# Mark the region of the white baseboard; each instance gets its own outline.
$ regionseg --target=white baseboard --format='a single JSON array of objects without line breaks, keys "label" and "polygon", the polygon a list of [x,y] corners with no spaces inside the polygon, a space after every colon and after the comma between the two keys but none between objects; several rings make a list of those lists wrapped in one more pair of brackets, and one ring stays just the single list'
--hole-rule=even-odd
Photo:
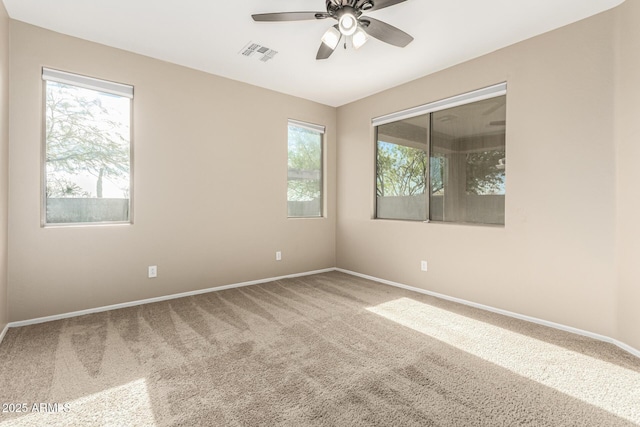
[{"label": "white baseboard", "polygon": [[10,326],[10,324],[7,324],[2,331],[1,333],[0,331],[0,344],[1,344]]},{"label": "white baseboard", "polygon": [[439,298],[495,313],[522,320],[587,337],[597,340],[613,344],[639,358],[640,358],[640,350],[634,348],[624,343],[609,337],[591,332],[545,320],[500,309],[493,307],[430,291],[375,277],[339,268],[334,270],[347,274],[378,282],[384,284]]},{"label": "white baseboard", "polygon": [[380,283],[427,295],[454,302],[495,313],[568,332],[613,344],[635,356],[640,358],[640,351],[624,343],[609,337],[591,332],[545,320],[504,310],[454,297],[399,283],[339,268],[328,268],[320,270],[306,272],[239,283],[169,295],[106,306],[21,321],[12,322],[8,323],[0,334],[0,344],[10,327],[19,327],[101,312],[174,299],[229,289],[250,286],[288,278],[292,278],[336,271],[374,281]]},{"label": "white baseboard", "polygon": [[624,343],[614,339],[610,338],[609,339],[610,340],[606,342],[609,342],[626,351],[635,356],[640,358],[640,350],[634,348]]},{"label": "white baseboard", "polygon": [[0,337],[0,341],[6,331],[9,327],[20,327],[69,318],[112,310],[135,306],[169,300],[223,290],[260,284],[283,279],[299,277],[328,272],[335,271],[335,268],[330,268],[319,270],[306,272],[245,282],[180,293],[140,300],[88,309],[32,319],[20,321],[10,322],[3,333]]}]

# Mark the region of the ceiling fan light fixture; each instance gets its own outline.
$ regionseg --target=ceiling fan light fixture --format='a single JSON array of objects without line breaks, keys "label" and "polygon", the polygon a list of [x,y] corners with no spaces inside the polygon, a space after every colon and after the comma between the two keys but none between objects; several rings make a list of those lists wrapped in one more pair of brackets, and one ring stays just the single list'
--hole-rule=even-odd
[{"label": "ceiling fan light fixture", "polygon": [[353,13],[349,11],[345,11],[339,18],[339,29],[342,34],[346,36],[350,36],[354,34],[358,28],[358,24],[357,19]]},{"label": "ceiling fan light fixture", "polygon": [[330,19],[338,22],[325,32],[316,55],[316,60],[321,60],[329,58],[343,39],[345,40],[344,46],[346,50],[348,44],[355,49],[362,47],[371,36],[388,44],[403,48],[413,41],[413,37],[401,30],[385,22],[363,15],[367,11],[375,11],[407,1],[405,0],[325,0],[326,12],[283,12],[252,14],[253,21],[268,22],[276,22]]},{"label": "ceiling fan light fixture", "polygon": [[330,27],[324,34],[321,39],[323,43],[332,49],[332,50],[336,48],[339,42],[341,37],[341,33],[335,27]]},{"label": "ceiling fan light fixture", "polygon": [[364,45],[368,40],[369,36],[367,34],[362,28],[358,27],[356,31],[354,33],[352,37],[352,42],[354,49],[358,49]]}]

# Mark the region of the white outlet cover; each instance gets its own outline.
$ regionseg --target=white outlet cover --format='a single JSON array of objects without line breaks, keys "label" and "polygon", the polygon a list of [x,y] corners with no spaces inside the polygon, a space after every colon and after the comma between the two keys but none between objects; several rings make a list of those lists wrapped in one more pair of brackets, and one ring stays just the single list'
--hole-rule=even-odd
[{"label": "white outlet cover", "polygon": [[149,266],[148,269],[148,276],[149,278],[153,278],[157,277],[157,266]]}]

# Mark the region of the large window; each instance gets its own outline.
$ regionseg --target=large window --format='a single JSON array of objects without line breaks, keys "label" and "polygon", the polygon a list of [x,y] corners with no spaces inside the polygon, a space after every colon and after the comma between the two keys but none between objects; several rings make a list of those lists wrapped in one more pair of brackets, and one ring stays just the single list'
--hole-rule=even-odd
[{"label": "large window", "polygon": [[322,202],[323,196],[322,162],[323,156],[323,142],[324,126],[289,120],[288,127],[288,185],[287,196],[289,217],[321,217],[323,210]]},{"label": "large window", "polygon": [[43,73],[45,92],[44,200],[43,219],[44,224],[68,224],[131,222],[131,103],[134,89],[130,86],[44,68]]},{"label": "large window", "polygon": [[506,169],[506,148],[505,139],[506,117],[506,85],[502,84],[410,110],[375,119],[376,131],[376,218],[504,225]]}]

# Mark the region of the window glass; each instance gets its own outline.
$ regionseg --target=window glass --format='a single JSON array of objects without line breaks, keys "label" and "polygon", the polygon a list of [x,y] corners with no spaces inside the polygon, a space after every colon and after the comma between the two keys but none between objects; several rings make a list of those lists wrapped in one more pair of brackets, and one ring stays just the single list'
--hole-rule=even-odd
[{"label": "window glass", "polygon": [[432,220],[450,222],[497,224],[504,224],[505,188],[505,95],[432,113],[432,135],[431,158],[432,169],[431,174],[432,188],[430,208]]},{"label": "window glass", "polygon": [[504,224],[506,169],[506,96],[502,95],[377,125],[376,158],[376,217],[385,219],[424,220],[463,223]]},{"label": "window glass", "polygon": [[131,98],[67,83],[45,80],[45,193],[45,224],[130,222],[130,205],[131,135],[130,126]]},{"label": "window glass", "polygon": [[323,187],[322,176],[323,140],[323,131],[316,130],[295,124],[289,123],[288,130],[288,183],[287,196],[289,217],[322,217],[322,212]]},{"label": "window glass", "polygon": [[425,115],[377,126],[377,173],[376,177],[377,189],[377,218],[395,219],[427,220],[427,207],[426,198],[429,126],[428,117]]}]

